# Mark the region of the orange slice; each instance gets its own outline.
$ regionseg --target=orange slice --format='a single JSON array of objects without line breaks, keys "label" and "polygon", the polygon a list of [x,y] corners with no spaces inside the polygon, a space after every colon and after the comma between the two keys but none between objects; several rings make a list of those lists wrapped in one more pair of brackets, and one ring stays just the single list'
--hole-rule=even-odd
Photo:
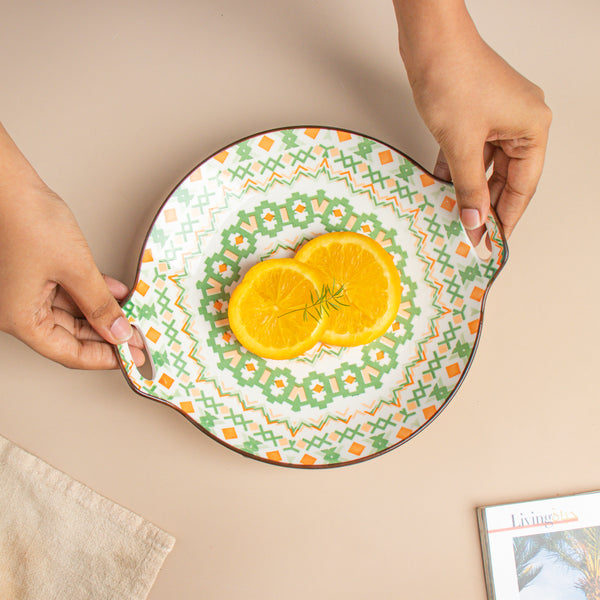
[{"label": "orange slice", "polygon": [[305,312],[304,307],[310,306],[323,287],[323,283],[320,273],[308,265],[290,258],[284,259],[270,259],[253,266],[232,293],[228,309],[229,324],[238,341],[249,351],[264,358],[279,359],[289,359],[304,353],[317,343],[327,327],[328,317],[323,313],[320,318],[313,318]]},{"label": "orange slice", "polygon": [[381,336],[389,327],[397,315],[399,307],[402,287],[399,274],[392,258],[379,243],[364,235],[352,232],[334,232],[319,236],[308,242],[299,249],[294,259],[319,270],[323,275],[325,283],[334,291],[339,290],[343,285],[338,308],[331,311],[328,326],[321,339],[324,343],[341,346],[353,346],[365,344]]}]

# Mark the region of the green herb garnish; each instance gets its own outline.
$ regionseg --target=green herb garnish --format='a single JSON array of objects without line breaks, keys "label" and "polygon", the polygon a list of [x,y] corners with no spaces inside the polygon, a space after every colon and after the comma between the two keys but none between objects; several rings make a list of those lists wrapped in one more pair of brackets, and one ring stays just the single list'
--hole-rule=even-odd
[{"label": "green herb garnish", "polygon": [[324,313],[327,317],[332,310],[339,310],[341,307],[350,306],[342,300],[345,290],[342,284],[335,290],[335,280],[331,286],[324,284],[319,294],[314,294],[311,290],[310,295],[311,300],[310,303],[306,303],[304,307],[293,309],[277,317],[280,318],[292,313],[302,311],[303,313],[303,318],[306,322],[309,316],[319,322]]}]

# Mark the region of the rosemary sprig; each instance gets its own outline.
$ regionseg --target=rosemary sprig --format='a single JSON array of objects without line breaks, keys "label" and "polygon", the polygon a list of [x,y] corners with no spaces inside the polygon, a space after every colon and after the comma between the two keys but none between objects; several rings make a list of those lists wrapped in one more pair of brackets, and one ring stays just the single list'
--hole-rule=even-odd
[{"label": "rosemary sprig", "polygon": [[311,300],[310,303],[306,303],[304,307],[293,309],[277,317],[280,318],[292,313],[302,311],[303,313],[303,318],[305,321],[310,317],[319,322],[323,315],[329,316],[330,312],[349,305],[342,300],[345,289],[343,284],[336,289],[334,280],[331,285],[324,284],[318,294],[314,294],[311,290],[310,295]]}]

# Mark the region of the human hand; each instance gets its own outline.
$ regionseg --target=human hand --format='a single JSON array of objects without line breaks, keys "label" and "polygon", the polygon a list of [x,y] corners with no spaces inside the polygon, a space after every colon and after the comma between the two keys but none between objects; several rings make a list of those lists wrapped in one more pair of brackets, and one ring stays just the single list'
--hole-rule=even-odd
[{"label": "human hand", "polygon": [[70,368],[99,369],[116,368],[117,361],[112,345],[129,340],[134,360],[140,366],[144,361],[142,343],[125,317],[117,301],[127,295],[129,289],[122,283],[109,277],[103,277],[97,269],[86,241],[71,212],[64,202],[43,183],[0,125],[0,300],[0,329],[13,335],[41,354]]},{"label": "human hand", "polygon": [[[490,204],[494,207],[506,236],[510,235],[534,194],[542,171],[552,113],[545,103],[542,90],[519,74],[486,44],[478,34],[461,0],[448,0],[432,3],[419,0],[396,0],[401,53],[407,70],[417,109],[440,146],[440,152],[434,172],[436,176],[454,183],[462,222],[475,244],[483,234]],[[488,180],[485,173],[493,163],[493,170]]]}]

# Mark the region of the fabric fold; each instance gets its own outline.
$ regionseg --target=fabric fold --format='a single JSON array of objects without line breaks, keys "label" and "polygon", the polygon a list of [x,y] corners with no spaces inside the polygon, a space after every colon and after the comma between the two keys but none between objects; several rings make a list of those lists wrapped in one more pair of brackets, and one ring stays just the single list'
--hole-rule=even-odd
[{"label": "fabric fold", "polygon": [[142,517],[117,504],[0,436],[0,598],[10,600],[142,600],[146,598],[166,557],[176,542],[172,536]]}]

